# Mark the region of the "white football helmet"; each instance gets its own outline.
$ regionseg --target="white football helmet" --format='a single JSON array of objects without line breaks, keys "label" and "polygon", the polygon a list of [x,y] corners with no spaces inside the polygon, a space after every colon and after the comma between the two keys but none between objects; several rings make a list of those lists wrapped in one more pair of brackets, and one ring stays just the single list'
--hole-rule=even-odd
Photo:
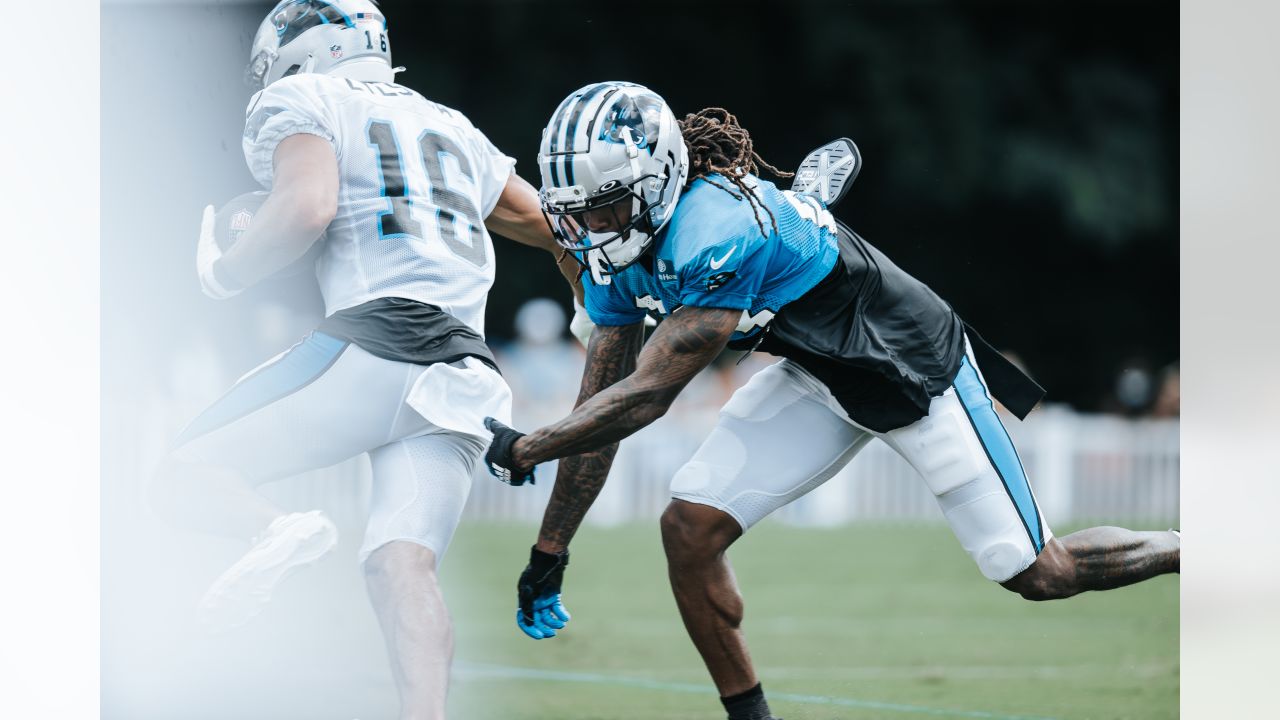
[{"label": "white football helmet", "polygon": [[392,67],[386,21],[374,0],[281,0],[264,19],[255,36],[246,73],[246,81],[259,90],[284,77],[298,73],[315,73],[335,75],[361,81],[393,82],[395,71]]},{"label": "white football helmet", "polygon": [[[610,275],[633,263],[645,252],[672,215],[688,175],[688,153],[675,116],[662,98],[643,86],[624,82],[603,82],[586,86],[569,95],[558,107],[542,136],[538,161],[542,179],[541,201],[544,210],[552,219],[552,230],[560,243],[591,269],[595,282],[608,285]],[[589,232],[582,212],[630,201],[630,219],[616,232]]]}]

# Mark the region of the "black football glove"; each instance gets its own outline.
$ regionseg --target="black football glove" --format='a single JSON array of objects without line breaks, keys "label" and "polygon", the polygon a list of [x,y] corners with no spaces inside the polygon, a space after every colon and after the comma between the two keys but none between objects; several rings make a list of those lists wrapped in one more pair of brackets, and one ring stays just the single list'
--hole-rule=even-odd
[{"label": "black football glove", "polygon": [[485,426],[495,435],[485,455],[485,461],[490,473],[503,482],[518,487],[524,483],[535,484],[534,468],[516,468],[512,456],[514,443],[525,435],[490,417],[485,417]]},{"label": "black football glove", "polygon": [[561,586],[564,570],[568,566],[569,556],[568,550],[553,554],[544,552],[532,547],[530,561],[520,577],[517,585],[519,606],[516,615],[517,625],[528,636],[535,639],[555,637],[557,629],[563,629],[571,616],[561,603]]}]

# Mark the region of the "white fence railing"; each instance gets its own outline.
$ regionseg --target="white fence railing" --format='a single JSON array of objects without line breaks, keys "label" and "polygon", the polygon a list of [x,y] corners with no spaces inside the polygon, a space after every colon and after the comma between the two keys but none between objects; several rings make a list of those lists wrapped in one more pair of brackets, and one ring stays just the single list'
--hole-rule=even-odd
[{"label": "white fence railing", "polygon": [[[1051,526],[1115,520],[1155,523],[1175,522],[1179,514],[1179,425],[1177,420],[1133,420],[1101,415],[1082,415],[1057,406],[1038,409],[1025,423],[1009,418],[1005,422],[1022,458],[1043,511]],[[823,486],[774,514],[777,521],[804,526],[824,526],[863,521],[942,521],[934,499],[913,469],[883,443],[874,440],[845,468]],[[678,418],[665,419],[623,442],[609,480],[586,520],[596,525],[655,520],[669,500],[668,485],[676,469],[691,456],[709,428],[708,417],[696,422]],[[368,494],[368,462],[360,459],[283,482],[270,493],[293,506],[323,507],[357,525],[361,524]],[[488,521],[535,522],[540,519],[553,485],[554,463],[539,467],[539,484],[514,489],[495,480],[481,468],[475,478],[464,518]]]}]

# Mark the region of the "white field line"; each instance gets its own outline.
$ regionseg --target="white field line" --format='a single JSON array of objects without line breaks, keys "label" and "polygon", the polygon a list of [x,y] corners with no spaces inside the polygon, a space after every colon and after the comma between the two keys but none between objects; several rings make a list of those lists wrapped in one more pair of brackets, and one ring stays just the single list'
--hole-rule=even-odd
[{"label": "white field line", "polygon": [[[765,666],[760,668],[760,674],[765,677],[851,680],[936,679],[977,680],[1078,678],[1126,676],[1143,679],[1149,679],[1178,672],[1178,665],[1174,663],[1147,663],[1124,666],[1070,665],[990,666],[869,666],[775,667]],[[642,674],[648,674],[642,670],[636,670]]]},{"label": "white field line", "polygon": [[[669,682],[633,677],[592,673],[556,671],[457,661],[454,668],[458,678],[468,680],[480,678],[520,679],[601,685],[622,686],[662,691],[709,695],[715,692],[711,685]],[[940,708],[837,697],[789,693],[769,692],[769,699],[784,702],[878,710],[937,717],[978,718],[985,720],[1055,720],[1044,716],[1010,715],[983,711]]]}]

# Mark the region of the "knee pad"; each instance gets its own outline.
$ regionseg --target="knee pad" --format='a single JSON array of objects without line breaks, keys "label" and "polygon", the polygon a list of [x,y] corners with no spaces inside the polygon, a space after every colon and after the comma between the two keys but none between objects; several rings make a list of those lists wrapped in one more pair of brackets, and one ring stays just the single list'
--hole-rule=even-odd
[{"label": "knee pad", "polygon": [[1036,560],[1036,550],[1025,526],[1015,506],[997,479],[980,476],[938,497],[939,504],[954,534],[986,578],[998,582],[1007,581],[1030,566]]},{"label": "knee pad", "polygon": [[[725,496],[737,474],[736,469],[720,463],[702,461],[695,458],[681,467],[673,477],[670,488],[672,498],[715,508],[727,513],[735,518],[745,531],[751,524],[733,508],[730,499]],[[664,515],[664,524],[670,522]]]},{"label": "knee pad", "polygon": [[994,542],[973,555],[981,573],[988,579],[997,582],[1004,582],[1019,574],[1035,561],[1035,553],[1031,553],[1028,561],[1028,543],[1020,544],[1001,540]]},{"label": "knee pad", "polygon": [[693,501],[707,500],[703,503],[719,507],[726,500],[725,494],[746,466],[747,447],[733,429],[722,421],[706,438],[693,457],[677,470],[672,479],[670,489],[674,496]]}]

